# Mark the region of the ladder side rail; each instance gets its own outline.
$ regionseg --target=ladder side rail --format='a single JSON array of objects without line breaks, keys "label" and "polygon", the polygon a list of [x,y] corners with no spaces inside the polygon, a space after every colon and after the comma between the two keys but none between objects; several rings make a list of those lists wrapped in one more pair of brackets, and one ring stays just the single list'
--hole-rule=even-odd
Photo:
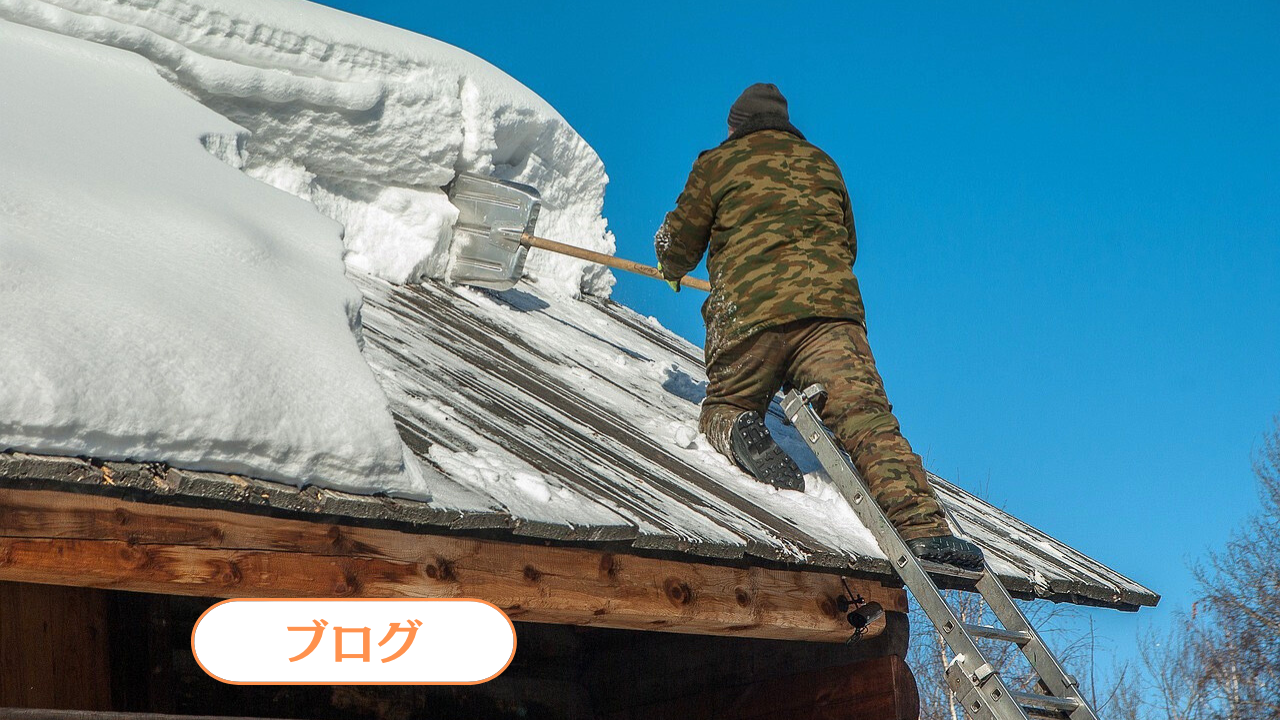
[{"label": "ladder side rail", "polygon": [[977,584],[977,589],[1001,624],[1008,630],[1026,633],[1030,639],[1019,646],[1044,685],[1054,696],[1077,701],[1079,706],[1068,714],[1069,720],[1098,720],[1077,686],[1072,684],[1065,670],[1038,632],[1026,618],[1002,582],[992,572],[986,572]]},{"label": "ladder side rail", "polygon": [[[784,399],[784,411],[830,476],[837,489],[862,522],[871,532],[893,568],[908,587],[956,657],[953,662],[968,680],[970,688],[952,687],[968,713],[977,718],[993,717],[1002,720],[1029,720],[1023,708],[1017,703],[1011,690],[989,664],[960,619],[946,602],[935,584],[876,502],[865,482],[837,445],[803,394],[793,389]],[[972,696],[981,693],[980,699]]]}]

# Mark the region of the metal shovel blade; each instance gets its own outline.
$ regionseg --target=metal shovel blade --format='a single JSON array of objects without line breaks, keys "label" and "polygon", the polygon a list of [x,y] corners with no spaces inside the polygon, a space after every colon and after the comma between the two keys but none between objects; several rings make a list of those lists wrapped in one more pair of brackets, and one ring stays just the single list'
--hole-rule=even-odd
[{"label": "metal shovel blade", "polygon": [[526,233],[533,234],[540,207],[540,197],[536,189],[526,185],[468,173],[461,173],[447,187],[449,199],[460,211],[454,229],[448,278],[455,282],[497,290],[511,289],[521,278],[529,246],[521,240]]}]

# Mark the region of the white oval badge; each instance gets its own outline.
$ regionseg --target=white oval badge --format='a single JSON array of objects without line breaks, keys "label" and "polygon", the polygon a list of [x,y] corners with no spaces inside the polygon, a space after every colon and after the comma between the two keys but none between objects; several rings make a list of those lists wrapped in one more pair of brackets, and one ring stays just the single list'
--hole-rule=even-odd
[{"label": "white oval badge", "polygon": [[192,651],[201,669],[216,679],[229,684],[478,684],[500,675],[515,656],[516,638],[513,624],[504,612],[488,602],[472,599],[232,599],[215,604],[200,617],[192,632]]}]

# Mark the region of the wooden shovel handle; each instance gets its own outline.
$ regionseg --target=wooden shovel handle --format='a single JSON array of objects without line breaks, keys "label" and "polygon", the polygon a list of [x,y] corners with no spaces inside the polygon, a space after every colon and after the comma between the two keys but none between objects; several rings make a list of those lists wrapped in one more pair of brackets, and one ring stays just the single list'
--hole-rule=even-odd
[{"label": "wooden shovel handle", "polygon": [[[570,256],[604,265],[609,267],[642,275],[661,280],[665,280],[656,268],[628,260],[527,234],[521,239],[532,247]],[[681,285],[710,293],[710,283],[704,280],[686,276],[681,279]]]}]

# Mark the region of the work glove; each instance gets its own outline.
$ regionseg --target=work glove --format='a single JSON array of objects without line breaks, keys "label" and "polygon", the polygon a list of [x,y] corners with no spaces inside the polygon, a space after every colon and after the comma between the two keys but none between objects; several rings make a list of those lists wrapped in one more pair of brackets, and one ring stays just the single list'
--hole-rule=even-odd
[{"label": "work glove", "polygon": [[671,287],[674,292],[680,292],[681,284],[679,279],[674,280],[666,279],[665,273],[663,271],[661,261],[658,261],[657,268],[659,272],[663,277],[664,281]]}]

